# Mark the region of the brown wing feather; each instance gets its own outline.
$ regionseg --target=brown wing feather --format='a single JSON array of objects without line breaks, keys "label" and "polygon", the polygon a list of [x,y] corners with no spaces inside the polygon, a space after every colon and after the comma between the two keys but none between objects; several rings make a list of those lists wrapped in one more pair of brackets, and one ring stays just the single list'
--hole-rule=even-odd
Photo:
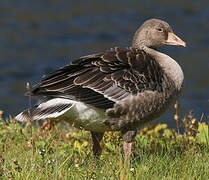
[{"label": "brown wing feather", "polygon": [[146,90],[155,90],[162,91],[162,86],[163,71],[154,59],[143,51],[132,48],[123,49],[119,48],[114,48],[106,52],[82,57],[54,73],[42,79],[41,83],[31,91],[30,95],[41,95],[59,97],[63,97],[77,100],[99,108],[108,108],[113,107],[114,103],[127,97],[132,94],[140,93]]}]

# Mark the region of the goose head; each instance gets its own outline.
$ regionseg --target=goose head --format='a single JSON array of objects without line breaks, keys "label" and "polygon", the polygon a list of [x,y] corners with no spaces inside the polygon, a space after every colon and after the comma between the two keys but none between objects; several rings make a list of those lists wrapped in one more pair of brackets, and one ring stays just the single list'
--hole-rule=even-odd
[{"label": "goose head", "polygon": [[151,19],[146,21],[142,24],[142,25],[136,32],[133,39],[132,46],[132,47],[142,49],[140,48],[146,47],[155,49],[165,45],[181,46],[186,47],[186,43],[182,40],[176,35],[174,33],[172,29],[168,23],[159,19]]}]

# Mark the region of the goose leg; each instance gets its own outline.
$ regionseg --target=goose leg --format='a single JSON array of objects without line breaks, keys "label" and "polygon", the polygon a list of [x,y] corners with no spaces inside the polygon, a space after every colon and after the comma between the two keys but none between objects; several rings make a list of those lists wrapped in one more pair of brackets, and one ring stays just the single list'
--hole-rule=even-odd
[{"label": "goose leg", "polygon": [[91,131],[92,138],[93,142],[93,154],[97,157],[99,157],[101,155],[102,149],[100,145],[100,141],[102,140],[104,133],[96,132]]},{"label": "goose leg", "polygon": [[129,158],[132,154],[132,148],[133,140],[135,137],[137,133],[137,131],[122,131],[122,137],[124,141],[123,145],[123,149],[125,158],[125,160],[129,159]]}]

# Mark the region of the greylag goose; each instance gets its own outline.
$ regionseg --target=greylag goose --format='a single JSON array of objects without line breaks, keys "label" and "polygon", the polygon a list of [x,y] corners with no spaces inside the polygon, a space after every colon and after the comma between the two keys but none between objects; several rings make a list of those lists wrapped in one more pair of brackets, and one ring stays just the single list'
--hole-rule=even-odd
[{"label": "greylag goose", "polygon": [[136,135],[138,129],[156,119],[165,112],[169,105],[177,99],[180,93],[184,76],[181,68],[177,62],[169,56],[158,51],[156,49],[164,45],[169,45],[186,46],[185,42],[175,35],[168,23],[158,19],[149,19],[135,32],[131,48],[120,48],[116,47],[104,52],[81,57],[73,61],[68,65],[47,76],[43,77],[40,83],[27,94],[33,96],[44,96],[51,99],[39,105],[26,110],[16,116],[16,120],[24,122],[30,120],[36,120],[50,118],[57,118],[65,120],[77,127],[90,131],[92,136],[93,144],[93,154],[99,157],[102,151],[100,143],[105,131],[121,131],[124,142],[123,147],[125,157],[129,157],[132,153],[132,143]]}]

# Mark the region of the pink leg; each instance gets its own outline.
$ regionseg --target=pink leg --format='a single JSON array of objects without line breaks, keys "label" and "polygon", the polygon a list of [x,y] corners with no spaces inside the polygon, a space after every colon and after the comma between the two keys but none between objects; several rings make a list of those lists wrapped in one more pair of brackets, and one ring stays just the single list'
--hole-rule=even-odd
[{"label": "pink leg", "polygon": [[128,157],[131,157],[132,153],[132,148],[133,140],[135,137],[137,133],[137,131],[122,131],[122,136],[124,141],[123,145],[123,149],[125,158],[125,160],[130,158]]},{"label": "pink leg", "polygon": [[123,149],[125,157],[125,159],[131,156],[132,154],[132,144],[134,143],[130,142],[124,142],[123,145]]}]

